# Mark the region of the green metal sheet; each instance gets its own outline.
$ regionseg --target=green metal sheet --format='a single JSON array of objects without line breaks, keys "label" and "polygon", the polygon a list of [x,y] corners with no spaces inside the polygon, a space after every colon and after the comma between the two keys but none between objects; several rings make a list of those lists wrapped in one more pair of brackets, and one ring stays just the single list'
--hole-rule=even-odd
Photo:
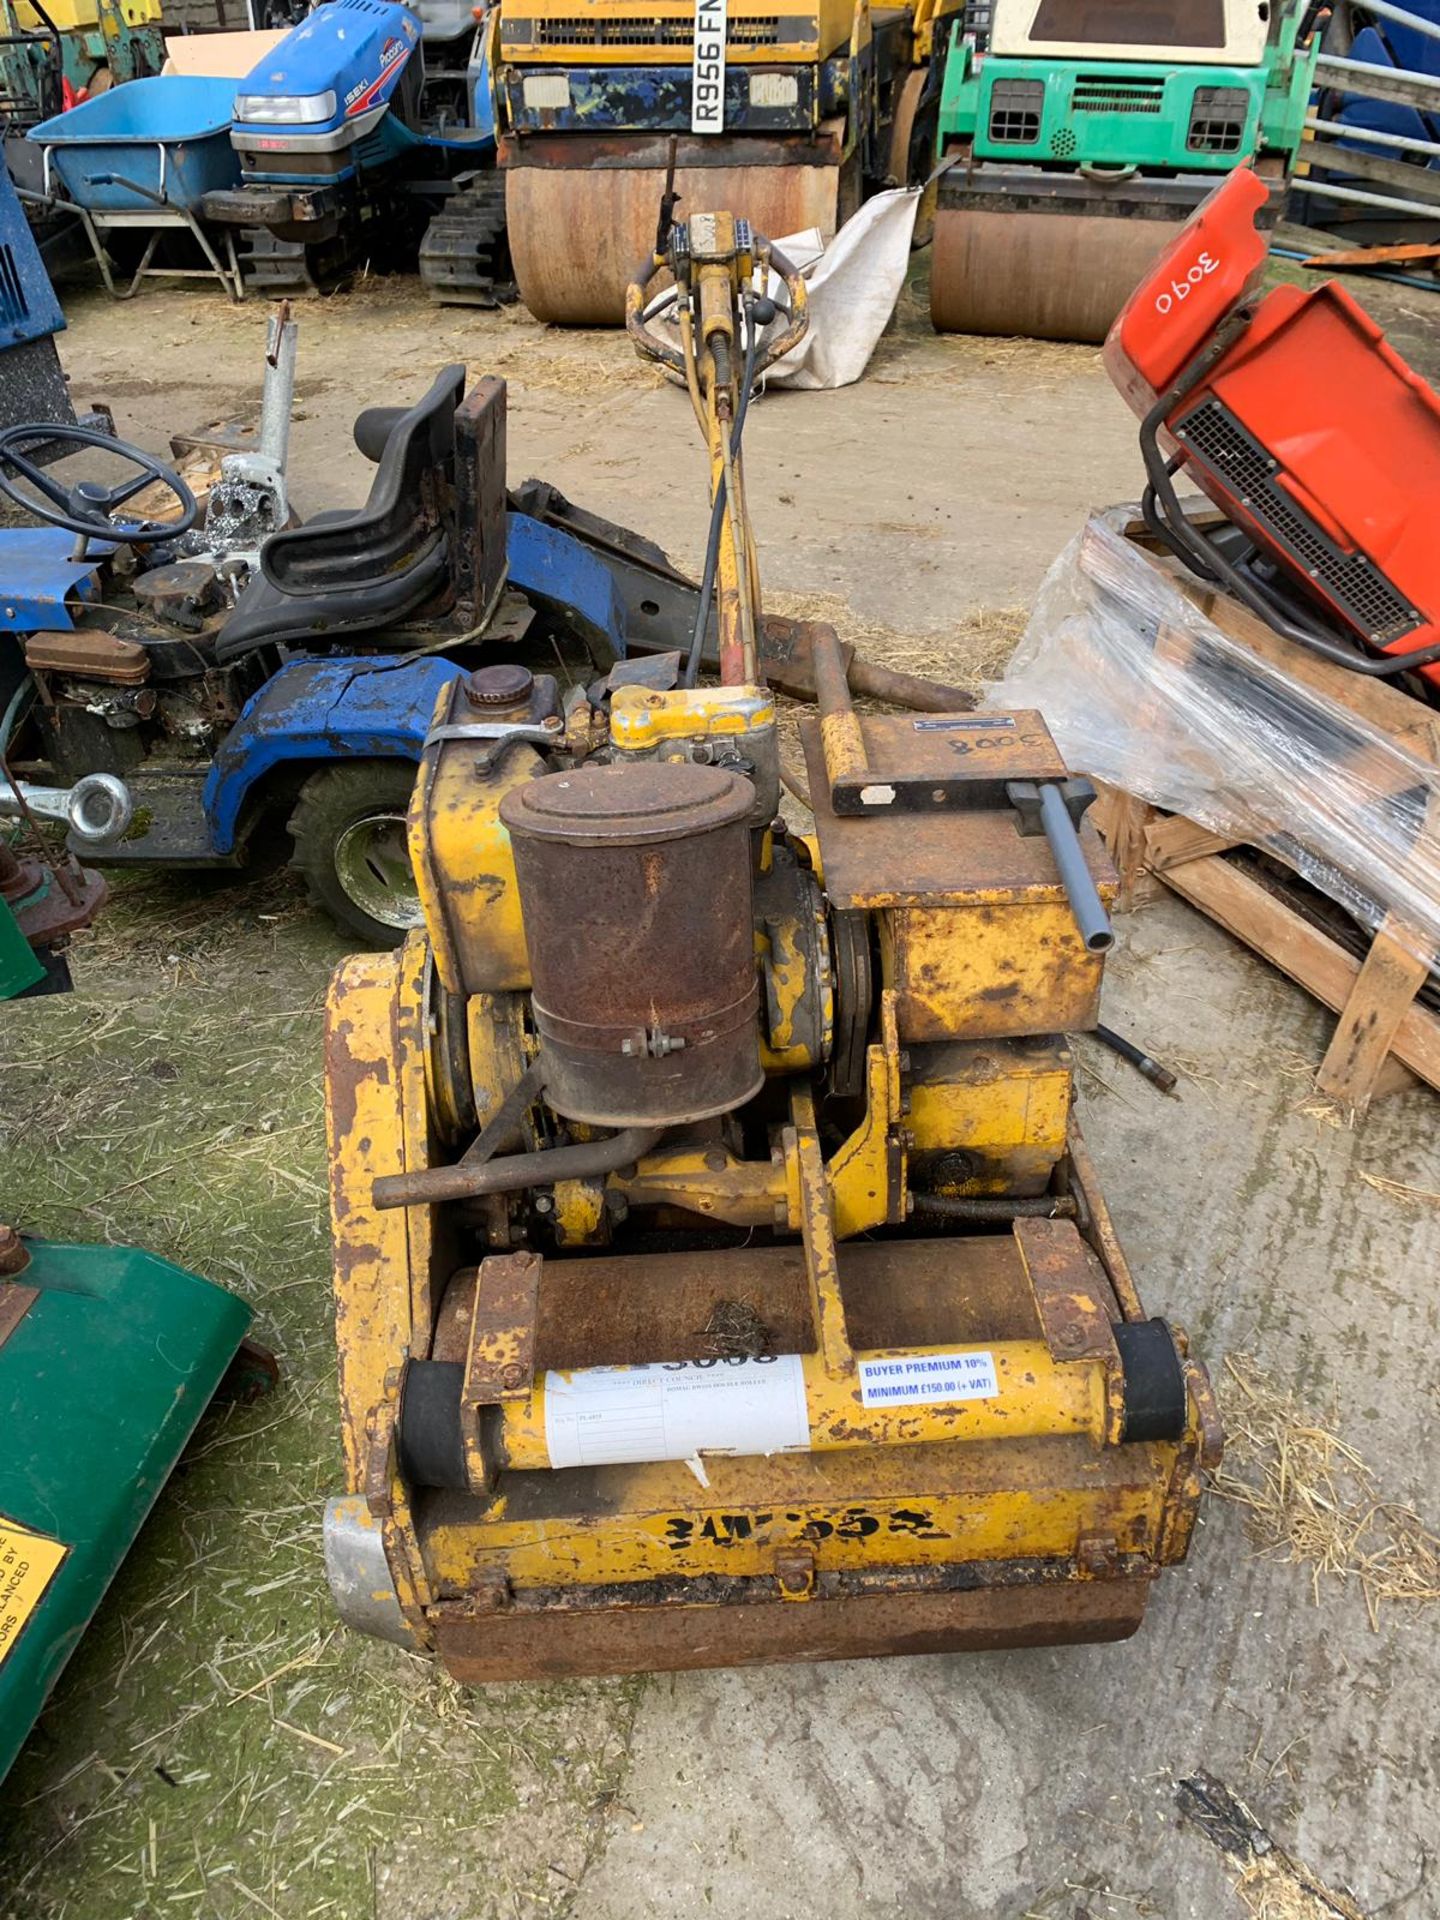
[{"label": "green metal sheet", "polygon": [[26,939],[9,905],[0,898],[0,1000],[17,997],[44,977],[44,968]]},{"label": "green metal sheet", "polygon": [[247,1331],[251,1309],[236,1297],[157,1256],[130,1248],[78,1246],[30,1241],[31,1263],[19,1277],[0,1282],[0,1406],[5,1409],[0,1464],[0,1778],[4,1775],[136,1536]]}]

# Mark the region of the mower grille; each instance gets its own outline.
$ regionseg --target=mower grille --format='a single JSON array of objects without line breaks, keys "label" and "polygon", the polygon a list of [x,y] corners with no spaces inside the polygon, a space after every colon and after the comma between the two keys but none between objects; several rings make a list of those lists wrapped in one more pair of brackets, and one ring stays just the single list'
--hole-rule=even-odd
[{"label": "mower grille", "polygon": [[[539,45],[628,46],[691,46],[694,36],[694,17],[619,16],[607,17],[548,16],[538,19],[535,40]],[[727,20],[727,40],[730,45],[773,45],[779,43],[780,16],[752,16]]]},{"label": "mower grille", "polygon": [[1420,616],[1365,554],[1340,549],[1278,482],[1279,464],[1220,401],[1212,397],[1202,401],[1173,428],[1175,439],[1237,499],[1249,517],[1374,647],[1383,648],[1411,633],[1421,624]]},{"label": "mower grille", "polygon": [[1223,154],[1240,153],[1249,109],[1249,95],[1243,88],[1201,87],[1196,90],[1187,136],[1187,147],[1190,151]]},{"label": "mower grille", "polygon": [[990,91],[989,140],[996,144],[1025,144],[1035,142],[1039,137],[1044,97],[1044,83],[1040,81],[997,80]]},{"label": "mower grille", "polygon": [[1162,111],[1164,83],[1158,80],[1128,80],[1102,75],[1082,75],[1074,81],[1071,99],[1072,108],[1078,112],[1131,113],[1155,114]]},{"label": "mower grille", "polygon": [[18,327],[28,318],[30,310],[23,283],[17,270],[12,249],[7,245],[0,245],[0,323],[7,327]]}]

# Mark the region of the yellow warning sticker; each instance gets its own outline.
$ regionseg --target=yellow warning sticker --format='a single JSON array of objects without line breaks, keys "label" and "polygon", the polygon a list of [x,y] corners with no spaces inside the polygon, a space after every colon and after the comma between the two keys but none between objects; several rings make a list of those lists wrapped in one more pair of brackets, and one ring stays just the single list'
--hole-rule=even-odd
[{"label": "yellow warning sticker", "polygon": [[0,1665],[8,1658],[63,1562],[69,1549],[60,1541],[28,1530],[0,1515]]}]

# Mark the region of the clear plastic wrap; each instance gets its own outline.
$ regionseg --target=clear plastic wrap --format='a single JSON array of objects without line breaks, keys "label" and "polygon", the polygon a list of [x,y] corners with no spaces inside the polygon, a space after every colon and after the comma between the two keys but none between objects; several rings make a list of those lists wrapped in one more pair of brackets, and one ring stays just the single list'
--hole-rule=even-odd
[{"label": "clear plastic wrap", "polygon": [[[1071,767],[1215,831],[1270,851],[1373,931],[1390,914],[1389,933],[1430,965],[1440,947],[1440,769],[1349,707],[1265,661],[1217,627],[1120,529],[1136,517],[1129,509],[1092,518],[1052,567],[1041,588],[1030,623],[1004,677],[985,692],[990,708],[1039,708]],[[1415,702],[1416,734],[1428,723],[1428,709]]]}]

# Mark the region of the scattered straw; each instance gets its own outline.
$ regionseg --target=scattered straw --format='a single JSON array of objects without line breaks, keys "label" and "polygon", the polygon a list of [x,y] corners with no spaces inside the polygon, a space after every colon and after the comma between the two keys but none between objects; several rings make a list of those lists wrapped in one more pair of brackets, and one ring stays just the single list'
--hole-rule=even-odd
[{"label": "scattered straw", "polygon": [[1440,1192],[1417,1187],[1362,1170],[1359,1176],[1363,1182],[1386,1196],[1399,1200],[1440,1206]]},{"label": "scattered straw", "polygon": [[1347,1897],[1298,1876],[1293,1860],[1283,1853],[1259,1857],[1247,1867],[1235,1887],[1254,1920],[1363,1920],[1359,1910]]},{"label": "scattered straw", "polygon": [[1318,1603],[1322,1575],[1358,1582],[1374,1628],[1383,1603],[1440,1600],[1440,1536],[1428,1528],[1412,1508],[1382,1499],[1376,1479],[1361,1455],[1323,1424],[1307,1414],[1289,1392],[1278,1388],[1252,1358],[1239,1355],[1227,1358],[1222,1406],[1228,1438],[1225,1463],[1214,1479],[1214,1491],[1245,1509],[1250,1532],[1262,1551],[1311,1568],[1312,1589]]},{"label": "scattered straw", "polygon": [[999,676],[1025,629],[1029,613],[1023,608],[977,609],[966,614],[949,627],[922,634],[906,633],[857,615],[843,597],[832,593],[795,593],[766,588],[765,611],[793,619],[827,621],[865,657],[889,667],[973,687]]}]

